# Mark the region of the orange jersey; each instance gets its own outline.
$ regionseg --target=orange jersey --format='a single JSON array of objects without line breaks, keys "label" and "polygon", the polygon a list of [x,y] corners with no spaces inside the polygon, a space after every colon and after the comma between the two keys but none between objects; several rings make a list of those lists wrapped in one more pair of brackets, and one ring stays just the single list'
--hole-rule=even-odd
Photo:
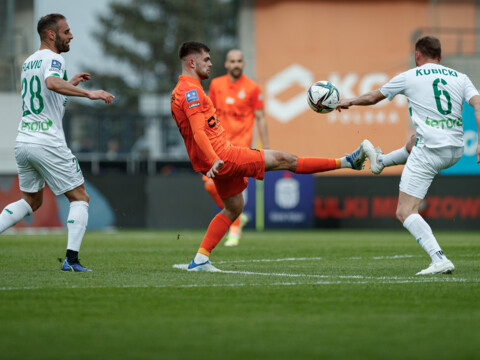
[{"label": "orange jersey", "polygon": [[252,147],[252,143],[253,131],[255,119],[255,110],[263,109],[263,103],[261,90],[255,82],[244,75],[242,75],[238,81],[234,82],[230,81],[229,75],[225,75],[212,80],[209,90],[209,96],[216,108],[218,117],[227,134],[227,137],[234,146]]},{"label": "orange jersey", "polygon": [[216,112],[211,100],[204,91],[199,80],[189,76],[181,75],[177,84],[171,95],[171,107],[172,115],[177,125],[184,140],[188,155],[195,171],[200,172],[205,172],[209,170],[213,164],[195,140],[191,124],[189,118],[197,114],[202,114],[205,120],[205,124],[203,129],[212,147],[216,154],[222,154],[227,146],[231,146],[230,142],[226,139],[224,130],[217,119]]}]

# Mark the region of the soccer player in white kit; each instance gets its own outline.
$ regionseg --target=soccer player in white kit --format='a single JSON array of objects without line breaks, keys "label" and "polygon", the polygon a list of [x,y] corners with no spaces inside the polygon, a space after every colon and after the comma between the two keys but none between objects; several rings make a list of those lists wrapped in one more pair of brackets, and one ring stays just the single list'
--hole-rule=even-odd
[{"label": "soccer player in white kit", "polygon": [[68,82],[64,59],[60,53],[69,51],[69,43],[74,38],[64,16],[60,14],[49,14],[39,20],[37,28],[41,41],[40,49],[29,57],[23,64],[21,77],[23,106],[21,119],[16,140],[15,153],[22,199],[6,206],[0,215],[0,234],[4,231],[35,211],[42,205],[45,181],[56,196],[64,194],[70,202],[70,209],[67,223],[68,235],[67,254],[60,270],[78,272],[91,271],[80,264],[78,254],[86,228],[88,220],[89,197],[85,190],[84,179],[77,160],[67,146],[63,129],[62,121],[68,96],[86,97],[92,100],[102,100],[111,105],[114,95],[102,90],[89,91],[75,86],[90,79],[90,73],[81,73],[76,75]]},{"label": "soccer player in white kit", "polygon": [[[409,154],[409,145],[386,155],[379,154],[367,139],[363,143],[365,151],[370,160],[372,173],[380,173],[384,166],[406,164],[401,176],[399,198],[396,215],[403,225],[415,238],[432,259],[430,266],[416,274],[418,275],[430,275],[454,272],[455,266],[444,254],[426,221],[418,213],[419,205],[424,198],[433,179],[441,170],[451,167],[460,159],[464,152],[462,110],[465,100],[474,108],[477,127],[480,131],[480,95],[467,75],[441,65],[441,43],[436,37],[424,36],[417,41],[415,47],[415,60],[417,67],[397,75],[381,88],[355,98],[341,100],[336,107],[339,111],[354,105],[366,106],[375,104],[386,98],[391,101],[398,93],[407,96],[412,121],[416,130],[416,143]],[[480,162],[480,141],[477,145],[477,162]]]}]

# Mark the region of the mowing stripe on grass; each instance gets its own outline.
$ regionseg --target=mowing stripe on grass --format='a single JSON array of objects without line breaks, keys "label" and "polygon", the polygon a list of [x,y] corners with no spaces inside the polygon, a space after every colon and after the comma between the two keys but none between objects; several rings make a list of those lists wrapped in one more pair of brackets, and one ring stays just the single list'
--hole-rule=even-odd
[{"label": "mowing stripe on grass", "polygon": [[265,262],[274,262],[295,261],[304,261],[317,260],[321,260],[324,258],[320,257],[306,257],[302,258],[289,258],[269,259],[254,259],[242,260],[222,261],[216,261],[215,264],[223,264],[236,263]]},{"label": "mowing stripe on grass", "polygon": [[[68,289],[72,290],[79,289],[128,289],[143,288],[147,289],[176,288],[204,288],[227,287],[251,287],[280,286],[324,285],[344,285],[367,284],[393,284],[436,283],[444,283],[451,282],[456,283],[465,282],[476,283],[480,282],[478,279],[471,280],[441,276],[410,278],[364,277],[350,276],[352,277],[345,276],[339,277],[331,276],[332,280],[325,280],[309,282],[307,281],[291,282],[273,282],[269,284],[261,283],[221,283],[189,284],[160,284],[156,285],[144,284],[104,285],[98,285],[90,286],[86,285],[78,286],[79,285],[55,287],[54,286],[20,287],[0,287],[0,291],[49,290],[61,290]],[[344,279],[348,278],[351,280],[335,280],[335,278],[340,278]],[[352,281],[351,278],[359,280],[357,281]]]}]

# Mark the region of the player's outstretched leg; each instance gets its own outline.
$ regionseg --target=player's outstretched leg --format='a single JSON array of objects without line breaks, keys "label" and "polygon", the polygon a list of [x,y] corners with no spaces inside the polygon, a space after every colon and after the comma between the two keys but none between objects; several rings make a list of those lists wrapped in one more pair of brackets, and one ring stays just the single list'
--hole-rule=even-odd
[{"label": "player's outstretched leg", "polygon": [[362,170],[366,159],[366,155],[361,144],[356,150],[342,158],[325,158],[303,157],[298,157],[294,155],[274,150],[264,150],[265,166],[265,171],[286,170],[299,174],[310,174],[335,170],[342,168],[347,168],[357,170]]}]

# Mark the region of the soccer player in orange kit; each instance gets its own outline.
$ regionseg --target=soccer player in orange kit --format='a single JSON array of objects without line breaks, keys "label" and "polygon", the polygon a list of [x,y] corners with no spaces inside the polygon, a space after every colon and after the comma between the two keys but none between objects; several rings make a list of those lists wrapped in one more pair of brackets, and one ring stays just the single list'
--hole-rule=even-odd
[{"label": "soccer player in orange kit", "polygon": [[[226,132],[227,139],[235,146],[252,147],[253,130],[256,122],[257,131],[264,149],[269,149],[269,144],[266,120],[264,114],[264,107],[261,90],[255,82],[243,74],[245,64],[242,52],[237,49],[232,49],[226,55],[225,66],[228,74],[212,79],[209,90],[209,96],[216,110],[218,118]],[[248,219],[243,213],[233,222],[229,229],[225,246],[237,246],[241,235],[241,231]],[[203,179],[205,188],[217,205],[223,210],[223,204],[212,180],[204,175]]]},{"label": "soccer player in orange kit", "polygon": [[182,74],[171,96],[171,105],[172,115],[184,140],[188,155],[195,171],[200,172],[213,180],[224,207],[211,221],[197,253],[188,266],[188,271],[220,271],[212,265],[209,259],[210,254],[225,234],[232,223],[243,212],[244,202],[242,193],[247,185],[247,177],[263,180],[265,171],[286,170],[300,174],[307,174],[334,170],[341,168],[362,169],[366,158],[362,145],[352,153],[338,159],[316,158],[300,158],[294,155],[274,150],[253,149],[234,146],[227,139],[224,129],[217,118],[216,111],[211,100],[205,93],[200,82],[209,77],[211,66],[210,50],[205,44],[191,41],[182,44],[179,49],[179,56],[182,66]]}]

